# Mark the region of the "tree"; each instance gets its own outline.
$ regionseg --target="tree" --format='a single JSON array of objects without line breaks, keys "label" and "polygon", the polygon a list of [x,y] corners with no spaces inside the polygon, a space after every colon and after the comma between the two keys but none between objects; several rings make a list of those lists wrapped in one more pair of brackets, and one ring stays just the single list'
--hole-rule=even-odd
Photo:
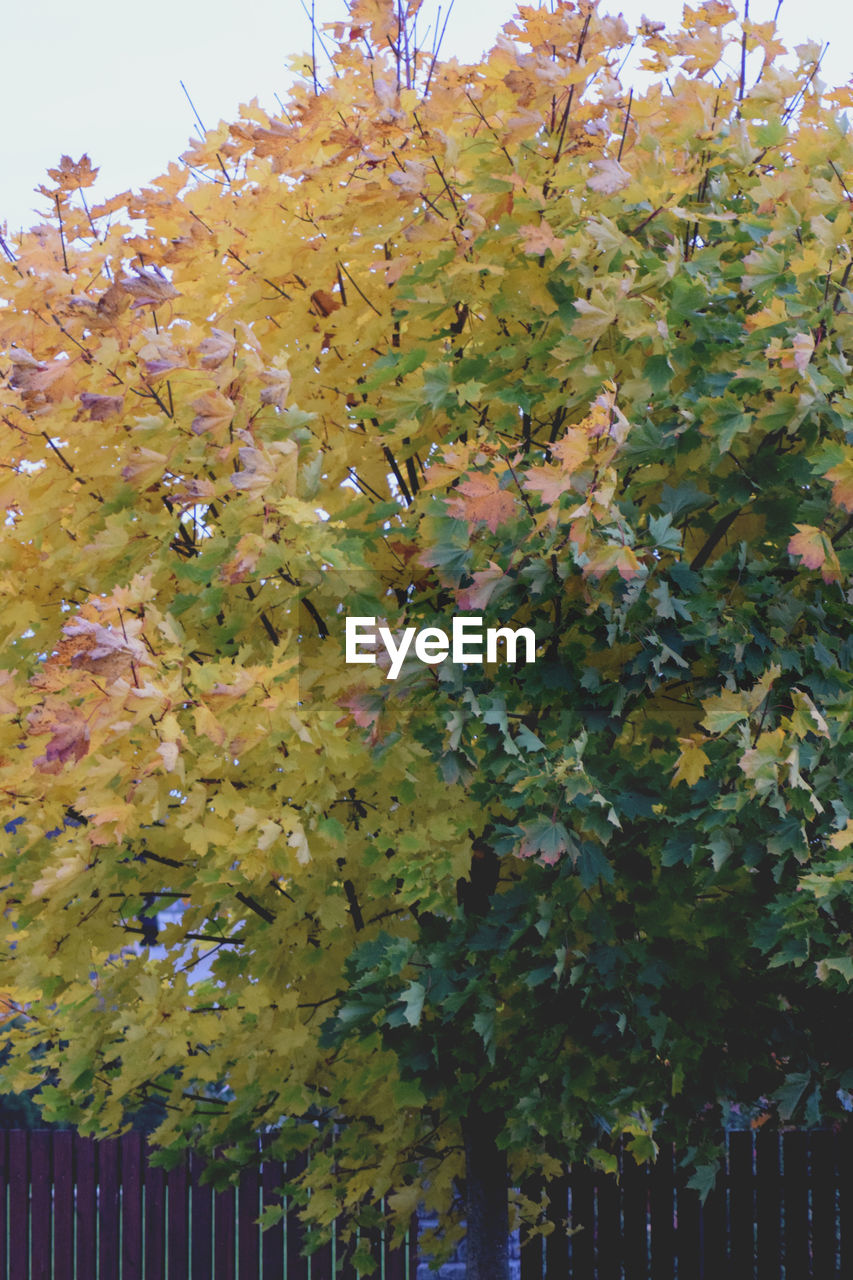
[{"label": "tree", "polygon": [[[169,1111],[158,1140],[204,1144],[228,1171],[254,1158],[258,1129],[270,1128],[281,1154],[308,1149],[306,1216],[322,1228],[344,1207],[366,1226],[386,1193],[398,1229],[423,1197],[448,1214],[455,1185],[465,1185],[471,1280],[506,1275],[507,1187],[581,1157],[611,1168],[619,1136],[642,1161],[675,1136],[700,1187],[713,1178],[723,1099],[761,1100],[782,1119],[832,1115],[851,1060],[851,694],[848,587],[853,501],[848,380],[851,339],[849,90],[825,91],[814,44],[784,70],[774,24],[743,23],[719,0],[688,10],[680,32],[645,22],[637,35],[651,87],[626,95],[616,71],[632,38],[625,24],[586,4],[522,9],[482,65],[466,68],[416,50],[417,3],[359,0],[332,33],[331,73],[297,87],[280,118],[251,104],[148,188],[88,210],[89,158],[50,170],[51,216],[8,251],[2,275],[3,570],[2,785],[16,823],[4,866],[4,978],[13,1044],[2,1087],[21,1088],[51,1070],[50,1113],[109,1131],[140,1098],[159,1096]],[[345,618],[374,618],[397,653],[405,629],[448,628],[454,614],[535,633],[535,658],[347,663]],[[157,905],[184,902],[151,954]],[[512,1211],[535,1219],[540,1206],[516,1195]]]}]

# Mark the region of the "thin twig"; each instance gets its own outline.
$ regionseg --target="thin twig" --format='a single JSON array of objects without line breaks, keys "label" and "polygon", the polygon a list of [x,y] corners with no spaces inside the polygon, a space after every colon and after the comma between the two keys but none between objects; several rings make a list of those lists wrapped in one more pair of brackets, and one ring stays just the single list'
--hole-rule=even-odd
[{"label": "thin twig", "polygon": [[442,44],[449,19],[454,6],[455,0],[451,0],[440,34],[437,28],[437,40],[433,50],[430,67],[424,89],[423,96],[426,97],[429,91],[431,81]]},{"label": "thin twig", "polygon": [[70,274],[66,252],[66,246],[65,241],[60,199],[58,193],[54,196],[56,206],[59,224],[59,228],[64,266],[64,270],[66,274]]},{"label": "thin twig", "polygon": [[829,42],[827,42],[805,83],[796,95],[789,106],[782,115],[782,122],[786,123],[804,97],[807,90],[811,82],[817,74],[824,58],[829,48]]},{"label": "thin twig", "polygon": [[620,164],[627,132],[628,124],[630,119],[633,96],[633,86],[629,93],[629,98],[627,106],[624,124],[618,152],[616,162]]},{"label": "thin twig", "polygon": [[[573,101],[575,86],[573,82],[570,88],[567,103],[561,123],[560,135],[553,162],[557,163],[560,157]],[[581,56],[588,32],[590,23],[590,13],[587,13],[579,40],[575,58],[575,65],[579,64]]]},{"label": "thin twig", "polygon": [[207,131],[182,79],[178,81],[186,97],[197,122],[200,131],[200,135],[203,139]]},{"label": "thin twig", "polygon": [[[738,101],[742,102],[745,91],[746,63],[747,43],[747,34],[745,28],[742,32],[740,77]],[[745,0],[744,24],[749,21],[749,0]]]},{"label": "thin twig", "polygon": [[843,189],[848,200],[853,201],[853,196],[847,186],[842,175],[834,163],[830,158],[829,162],[830,166],[838,179]]},{"label": "thin twig", "polygon": [[41,434],[50,447],[55,453],[64,467],[71,473],[75,475],[75,468],[65,458],[58,447],[44,430]]},{"label": "thin twig", "polygon": [[343,264],[338,263],[337,266],[345,274],[364,301],[377,315],[381,316],[382,312],[376,307],[364,293],[350,273]]}]

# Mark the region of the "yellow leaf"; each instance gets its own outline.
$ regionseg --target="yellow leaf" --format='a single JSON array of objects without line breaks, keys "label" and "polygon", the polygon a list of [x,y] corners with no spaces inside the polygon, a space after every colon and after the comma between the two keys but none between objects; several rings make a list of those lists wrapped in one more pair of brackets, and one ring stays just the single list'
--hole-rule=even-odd
[{"label": "yellow leaf", "polygon": [[833,833],[829,838],[830,844],[836,849],[840,851],[846,848],[853,843],[853,819],[848,819],[844,828]]},{"label": "yellow leaf", "polygon": [[676,763],[676,769],[669,786],[674,787],[683,781],[692,786],[704,776],[706,768],[710,763],[710,759],[700,745],[698,739],[692,737],[678,739],[681,748],[681,752]]}]

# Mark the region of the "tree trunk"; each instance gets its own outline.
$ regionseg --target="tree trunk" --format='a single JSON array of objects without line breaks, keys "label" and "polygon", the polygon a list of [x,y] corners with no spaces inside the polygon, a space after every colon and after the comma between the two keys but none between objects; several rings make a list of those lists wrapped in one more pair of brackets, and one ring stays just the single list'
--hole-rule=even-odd
[{"label": "tree trunk", "polygon": [[466,1280],[509,1280],[508,1235],[508,1175],[506,1153],[497,1147],[497,1137],[502,1127],[499,1117],[492,1113],[484,1113],[473,1103],[462,1127],[465,1149],[467,1202],[466,1267]]}]

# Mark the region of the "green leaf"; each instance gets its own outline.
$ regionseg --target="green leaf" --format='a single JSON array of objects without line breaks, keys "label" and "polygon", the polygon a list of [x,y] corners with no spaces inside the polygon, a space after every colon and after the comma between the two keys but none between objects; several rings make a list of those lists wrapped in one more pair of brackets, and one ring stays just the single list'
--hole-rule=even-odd
[{"label": "green leaf", "polygon": [[404,1006],[404,1019],[411,1026],[418,1026],[421,1019],[426,990],[420,982],[412,981],[401,995],[401,1000]]},{"label": "green leaf", "polygon": [[546,744],[522,723],[518,728],[514,736],[515,743],[523,750],[527,752],[537,752],[546,749]]},{"label": "green leaf", "polygon": [[704,1204],[708,1196],[715,1186],[720,1167],[720,1161],[714,1161],[697,1166],[694,1172],[688,1181],[687,1186],[698,1191],[701,1203]]}]

